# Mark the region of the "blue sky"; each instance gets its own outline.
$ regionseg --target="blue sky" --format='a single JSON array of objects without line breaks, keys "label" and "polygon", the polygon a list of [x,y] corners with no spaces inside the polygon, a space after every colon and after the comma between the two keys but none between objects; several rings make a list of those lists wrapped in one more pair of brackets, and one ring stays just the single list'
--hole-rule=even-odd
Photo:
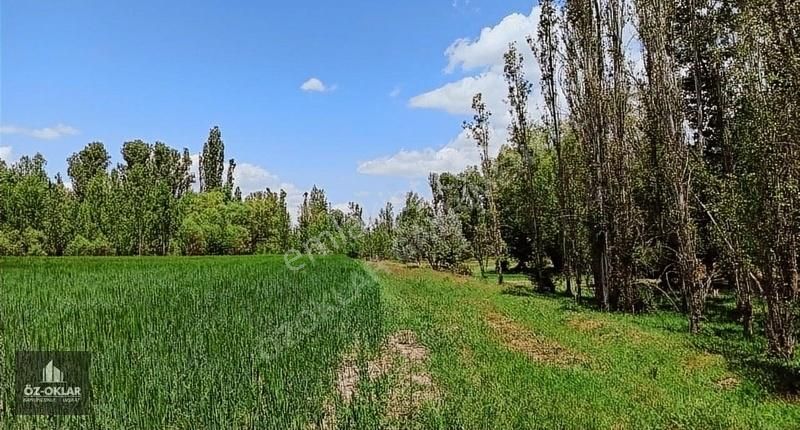
[{"label": "blue sky", "polygon": [[285,187],[296,199],[314,184],[324,187],[333,205],[360,200],[371,215],[389,198],[397,202],[408,188],[425,192],[427,171],[458,170],[477,161],[475,151],[459,126],[469,112],[469,100],[476,90],[485,92],[495,113],[496,140],[501,141],[505,126],[501,72],[502,53],[510,42],[535,32],[536,9],[532,1],[446,0],[295,2],[150,1],[89,1],[2,0],[0,7],[0,157],[15,161],[20,155],[41,152],[48,161],[49,172],[66,171],[66,158],[90,141],[103,141],[117,163],[122,142],[139,138],[150,142],[159,141],[198,153],[211,125],[221,126],[227,156],[239,162],[237,178],[244,190]]}]

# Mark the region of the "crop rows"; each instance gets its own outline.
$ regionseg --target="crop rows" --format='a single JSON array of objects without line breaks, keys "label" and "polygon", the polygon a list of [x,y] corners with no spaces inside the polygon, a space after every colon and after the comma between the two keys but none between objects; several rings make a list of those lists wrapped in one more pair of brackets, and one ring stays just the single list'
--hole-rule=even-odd
[{"label": "crop rows", "polygon": [[[63,427],[74,428],[300,428],[322,419],[324,402],[333,389],[336,364],[343,353],[357,343],[374,349],[381,337],[381,311],[377,285],[355,261],[335,257],[318,259],[304,270],[290,271],[279,257],[185,258],[16,259],[0,261],[0,423],[15,428]],[[13,417],[14,350],[91,350],[92,414],[79,417]]]}]

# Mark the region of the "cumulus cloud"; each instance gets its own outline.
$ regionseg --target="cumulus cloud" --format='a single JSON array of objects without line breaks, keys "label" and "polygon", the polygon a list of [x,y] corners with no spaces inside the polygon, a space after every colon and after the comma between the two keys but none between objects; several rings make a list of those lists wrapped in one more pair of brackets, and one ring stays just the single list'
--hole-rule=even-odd
[{"label": "cumulus cloud", "polygon": [[69,136],[78,134],[79,130],[71,126],[59,123],[59,124],[50,127],[38,128],[30,128],[11,125],[6,125],[0,126],[0,134],[19,135],[31,137],[36,139],[49,140],[57,139],[65,136]]},{"label": "cumulus cloud", "polygon": [[301,90],[308,92],[325,92],[332,91],[336,89],[336,85],[328,86],[319,79],[314,76],[303,83],[300,87]]},{"label": "cumulus cloud", "polygon": [[503,115],[506,109],[502,95],[506,89],[502,73],[502,67],[499,71],[491,70],[475,76],[469,76],[457,81],[449,83],[437,89],[412,97],[409,101],[409,107],[442,110],[455,115],[467,115],[472,113],[471,105],[473,96],[479,92],[483,94],[489,110],[495,114]]},{"label": "cumulus cloud", "polygon": [[12,147],[10,146],[0,146],[0,160],[3,160],[7,162],[11,161],[12,151]]},{"label": "cumulus cloud", "polygon": [[[411,178],[427,176],[430,172],[458,172],[471,165],[477,165],[480,161],[480,154],[475,142],[466,131],[462,130],[456,137],[443,147],[438,149],[426,148],[419,150],[401,150],[393,155],[378,158],[360,163],[357,170],[361,174],[392,176]],[[490,153],[496,154],[506,135],[505,129],[494,129],[491,133]]]},{"label": "cumulus cloud", "polygon": [[458,39],[446,49],[445,54],[448,59],[448,63],[444,70],[447,73],[451,73],[460,67],[463,71],[467,71],[488,66],[502,65],[503,54],[508,48],[509,43],[514,42],[520,43],[520,48],[524,47],[526,37],[535,33],[538,24],[540,13],[540,7],[536,6],[528,16],[517,13],[504,17],[496,26],[483,28],[476,39],[464,38]]},{"label": "cumulus cloud", "polygon": [[[444,52],[447,62],[444,73],[448,74],[457,71],[465,71],[468,75],[440,87],[413,97],[408,101],[409,107],[439,110],[455,115],[464,116],[472,114],[471,102],[475,94],[480,92],[492,116],[492,130],[490,144],[490,152],[495,155],[507,137],[507,128],[510,122],[508,107],[504,101],[507,90],[503,75],[504,55],[510,43],[515,42],[518,50],[523,56],[525,74],[529,81],[538,83],[540,76],[537,63],[525,40],[528,35],[534,33],[540,16],[540,9],[536,5],[529,15],[515,13],[504,18],[496,26],[484,28],[476,38],[461,38],[452,43]],[[410,150],[402,150],[394,154],[363,162],[358,165],[358,172],[365,174],[410,177],[424,177],[430,172],[459,171],[470,165],[477,165],[481,160],[475,143],[463,129],[458,135],[441,147]],[[541,115],[539,108],[543,101],[538,85],[534,85],[534,90],[529,99],[528,109],[532,119]]]},{"label": "cumulus cloud", "polygon": [[[243,162],[238,162],[234,171],[234,185],[239,187],[244,197],[253,192],[266,190],[268,187],[272,192],[277,192],[282,189],[287,192],[287,208],[292,216],[295,217],[303,200],[303,190],[292,183],[281,180],[278,176],[270,172],[262,167],[251,163]],[[199,154],[191,154],[192,166],[192,172],[195,176],[196,181],[193,185],[194,191],[199,191]],[[227,163],[223,173],[223,178],[227,177]]]}]

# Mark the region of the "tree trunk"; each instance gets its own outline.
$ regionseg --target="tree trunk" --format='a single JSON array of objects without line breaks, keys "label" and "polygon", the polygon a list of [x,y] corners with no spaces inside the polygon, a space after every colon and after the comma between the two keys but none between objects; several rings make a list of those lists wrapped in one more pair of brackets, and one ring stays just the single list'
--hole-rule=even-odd
[{"label": "tree trunk", "polygon": [[504,283],[503,274],[503,264],[501,259],[497,259],[496,262],[496,272],[498,275],[498,285],[502,285]]}]

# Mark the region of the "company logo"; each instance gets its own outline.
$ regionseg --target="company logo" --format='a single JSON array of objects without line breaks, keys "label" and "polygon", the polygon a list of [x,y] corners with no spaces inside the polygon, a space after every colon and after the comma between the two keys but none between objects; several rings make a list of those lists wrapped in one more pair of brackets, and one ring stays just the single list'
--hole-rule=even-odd
[{"label": "company logo", "polygon": [[45,367],[42,371],[43,376],[41,381],[44,383],[64,383],[64,382],[61,370],[57,368],[53,365],[52,359]]},{"label": "company logo", "polygon": [[15,413],[22,415],[75,415],[87,413],[90,395],[89,375],[90,353],[75,351],[16,351],[16,374]]}]

